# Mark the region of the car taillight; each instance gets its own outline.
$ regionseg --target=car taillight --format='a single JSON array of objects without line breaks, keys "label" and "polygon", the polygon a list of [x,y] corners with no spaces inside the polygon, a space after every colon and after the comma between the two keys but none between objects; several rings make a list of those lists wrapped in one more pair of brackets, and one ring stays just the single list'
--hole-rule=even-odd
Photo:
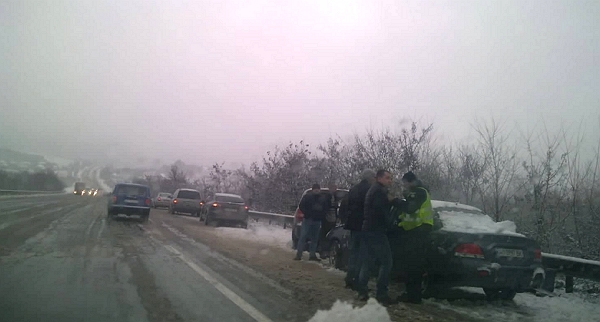
[{"label": "car taillight", "polygon": [[117,201],[117,197],[116,196],[112,196],[112,203],[116,203]]},{"label": "car taillight", "polygon": [[246,210],[249,210],[249,207],[248,206],[244,206],[245,211]]},{"label": "car taillight", "polygon": [[484,258],[484,255],[481,248],[476,244],[462,244],[457,246],[454,250],[454,255],[459,257],[476,258]]},{"label": "car taillight", "polygon": [[218,204],[217,203],[213,203],[212,206],[213,207],[218,207]]},{"label": "car taillight", "polygon": [[303,219],[304,215],[302,211],[298,208],[297,209],[295,215],[296,220],[297,222],[301,222]]},{"label": "car taillight", "polygon": [[161,197],[159,197],[158,196],[157,201],[161,201]]},{"label": "car taillight", "polygon": [[173,199],[173,203],[176,204],[177,203],[177,199]]},{"label": "car taillight", "polygon": [[541,261],[542,257],[542,254],[541,249],[534,249],[534,259],[537,261]]},{"label": "car taillight", "polygon": [[205,204],[202,202],[200,202],[199,205],[202,206]]},{"label": "car taillight", "polygon": [[145,200],[145,204],[148,205],[152,204],[151,203],[151,199],[150,198],[146,198]]}]

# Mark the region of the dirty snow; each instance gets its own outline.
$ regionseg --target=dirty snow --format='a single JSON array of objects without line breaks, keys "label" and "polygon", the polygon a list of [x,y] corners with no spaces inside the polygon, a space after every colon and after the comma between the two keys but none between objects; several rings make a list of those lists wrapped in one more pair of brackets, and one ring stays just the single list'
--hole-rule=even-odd
[{"label": "dirty snow", "polygon": [[453,208],[458,210],[459,209],[477,212],[482,212],[480,209],[475,207],[459,203],[451,202],[446,201],[432,200],[432,207],[435,208]]},{"label": "dirty snow", "polygon": [[265,243],[269,245],[279,247],[285,249],[291,249],[291,229],[284,229],[280,226],[263,224],[264,223],[256,223],[251,221],[249,224],[248,229],[221,227],[215,229],[218,234],[225,237],[256,242]]},{"label": "dirty snow", "polygon": [[337,301],[333,304],[331,310],[320,310],[307,322],[361,322],[366,321],[391,322],[391,319],[385,307],[381,306],[376,300],[371,298],[364,307],[354,307],[350,304],[345,302]]},{"label": "dirty snow", "polygon": [[562,293],[555,297],[539,297],[529,293],[517,294],[513,302],[508,301],[504,302],[489,302],[484,299],[483,290],[474,288],[459,288],[467,292],[481,294],[481,300],[458,300],[452,301],[435,299],[426,301],[445,309],[449,309],[454,311],[471,317],[488,321],[527,322],[559,322],[568,321],[577,322],[600,321],[600,303],[594,303],[585,300],[575,294],[570,294]]}]

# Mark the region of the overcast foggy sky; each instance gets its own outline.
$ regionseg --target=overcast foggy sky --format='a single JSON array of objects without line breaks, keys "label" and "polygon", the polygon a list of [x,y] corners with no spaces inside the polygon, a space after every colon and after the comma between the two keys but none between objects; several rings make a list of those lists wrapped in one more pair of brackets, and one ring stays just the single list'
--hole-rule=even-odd
[{"label": "overcast foggy sky", "polygon": [[140,156],[208,165],[216,161],[247,162],[260,158],[271,146],[301,139],[316,144],[337,133],[342,136],[395,123],[404,116],[434,122],[440,136],[463,141],[474,116],[492,116],[527,127],[539,125],[542,116],[549,126],[584,124],[588,132],[597,133],[600,98],[600,1],[434,1],[430,2],[322,1],[44,1],[0,0],[0,146],[67,157],[107,158],[131,148],[130,159]]}]

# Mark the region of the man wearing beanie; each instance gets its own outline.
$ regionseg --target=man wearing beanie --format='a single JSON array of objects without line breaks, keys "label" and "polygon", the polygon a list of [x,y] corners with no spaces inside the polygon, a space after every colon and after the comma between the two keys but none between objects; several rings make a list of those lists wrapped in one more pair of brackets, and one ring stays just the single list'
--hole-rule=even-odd
[{"label": "man wearing beanie", "polygon": [[430,194],[413,172],[409,171],[403,175],[402,179],[405,200],[403,200],[400,206],[402,210],[401,221],[398,225],[402,230],[400,242],[403,254],[402,258],[404,270],[407,274],[406,288],[406,292],[402,294],[399,301],[418,304],[422,301],[421,287],[422,275],[424,271],[425,259],[427,248],[428,236],[432,229],[433,225],[433,213]]}]

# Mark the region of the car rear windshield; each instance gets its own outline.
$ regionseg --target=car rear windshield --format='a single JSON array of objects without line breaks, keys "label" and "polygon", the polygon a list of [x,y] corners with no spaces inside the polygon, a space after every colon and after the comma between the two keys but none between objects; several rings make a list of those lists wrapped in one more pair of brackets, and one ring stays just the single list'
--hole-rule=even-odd
[{"label": "car rear windshield", "polygon": [[115,193],[118,195],[138,196],[142,196],[146,195],[147,191],[147,188],[139,186],[123,185],[121,185],[116,187],[116,189]]},{"label": "car rear windshield", "polygon": [[244,203],[244,201],[241,197],[235,196],[230,196],[216,195],[215,197],[215,201],[219,202],[236,203]]},{"label": "car rear windshield", "polygon": [[197,200],[201,199],[199,192],[196,191],[180,190],[177,197],[183,199],[197,199]]}]

